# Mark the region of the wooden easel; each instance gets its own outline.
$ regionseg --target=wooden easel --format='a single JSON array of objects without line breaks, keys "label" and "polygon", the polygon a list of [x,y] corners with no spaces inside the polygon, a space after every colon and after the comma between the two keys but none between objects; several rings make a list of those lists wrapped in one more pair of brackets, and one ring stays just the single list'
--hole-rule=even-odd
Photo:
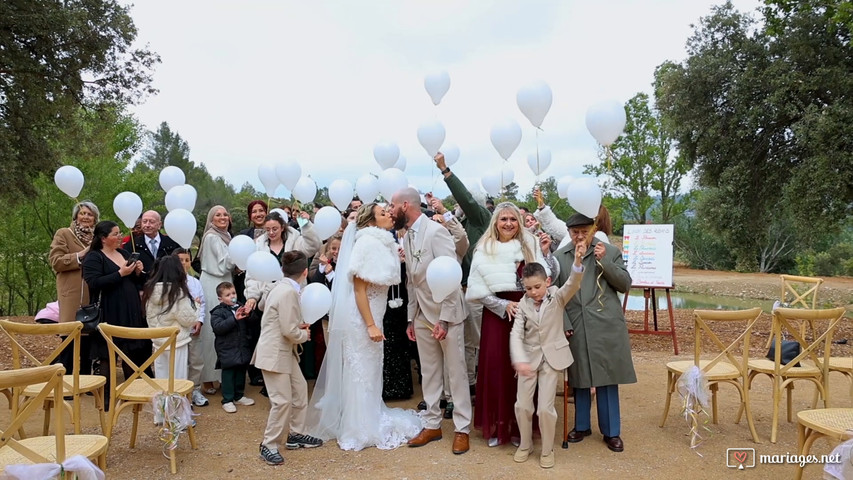
[{"label": "wooden easel", "polygon": [[[639,286],[631,288],[642,288],[644,295],[644,326],[643,330],[629,329],[629,333],[671,336],[675,355],[679,354],[670,291],[675,286],[665,287],[654,287]],[[657,300],[655,292],[658,289],[665,289],[670,323],[670,331],[660,331],[658,328],[657,305]],[[626,311],[630,290],[625,293],[623,304],[623,313]],[[649,330],[649,320],[650,302],[653,319],[654,330]]]}]

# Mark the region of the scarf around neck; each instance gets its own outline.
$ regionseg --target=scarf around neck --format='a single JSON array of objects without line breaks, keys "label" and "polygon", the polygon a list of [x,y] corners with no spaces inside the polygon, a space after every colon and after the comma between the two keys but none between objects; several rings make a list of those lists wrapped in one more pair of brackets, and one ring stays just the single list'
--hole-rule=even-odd
[{"label": "scarf around neck", "polygon": [[78,240],[82,243],[84,247],[90,246],[93,236],[94,227],[91,226],[87,227],[80,224],[75,220],[72,220],[70,228]]}]

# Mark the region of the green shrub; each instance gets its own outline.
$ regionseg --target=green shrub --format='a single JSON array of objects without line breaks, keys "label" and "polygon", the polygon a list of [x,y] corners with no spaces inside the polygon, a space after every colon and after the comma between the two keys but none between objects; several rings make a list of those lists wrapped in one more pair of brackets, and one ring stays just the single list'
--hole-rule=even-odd
[{"label": "green shrub", "polygon": [[806,251],[797,255],[795,260],[796,266],[796,274],[803,276],[815,276],[815,258],[814,253],[810,251]]}]

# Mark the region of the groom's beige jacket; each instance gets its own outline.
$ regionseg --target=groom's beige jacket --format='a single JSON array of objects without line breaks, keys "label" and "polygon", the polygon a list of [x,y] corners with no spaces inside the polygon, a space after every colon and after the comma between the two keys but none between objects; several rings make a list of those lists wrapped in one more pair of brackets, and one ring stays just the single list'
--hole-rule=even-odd
[{"label": "groom's beige jacket", "polygon": [[445,321],[451,324],[461,323],[465,317],[464,313],[461,287],[455,290],[441,302],[437,303],[433,300],[431,290],[426,279],[427,268],[432,260],[441,256],[446,256],[456,260],[457,256],[453,240],[447,229],[422,214],[408,231],[403,243],[405,254],[407,274],[407,290],[409,295],[408,310],[408,321],[416,321],[421,314],[426,321],[434,325],[439,321]]}]

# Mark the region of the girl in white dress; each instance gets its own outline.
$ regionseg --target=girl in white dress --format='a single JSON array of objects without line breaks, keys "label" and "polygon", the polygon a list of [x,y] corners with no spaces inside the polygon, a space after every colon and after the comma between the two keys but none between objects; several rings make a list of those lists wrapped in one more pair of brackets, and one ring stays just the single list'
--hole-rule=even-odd
[{"label": "girl in white dress", "polygon": [[414,411],[387,407],[382,400],[383,373],[383,329],[382,320],[386,309],[388,287],[400,283],[400,262],[396,243],[390,231],[394,222],[381,206],[371,202],[359,208],[356,222],[349,224],[344,233],[336,269],[339,273],[333,285],[328,347],[308,409],[308,432],[324,440],[335,439],[343,450],[358,450],[373,446],[382,449],[392,449],[402,445],[419,433],[422,428],[421,420]]}]

